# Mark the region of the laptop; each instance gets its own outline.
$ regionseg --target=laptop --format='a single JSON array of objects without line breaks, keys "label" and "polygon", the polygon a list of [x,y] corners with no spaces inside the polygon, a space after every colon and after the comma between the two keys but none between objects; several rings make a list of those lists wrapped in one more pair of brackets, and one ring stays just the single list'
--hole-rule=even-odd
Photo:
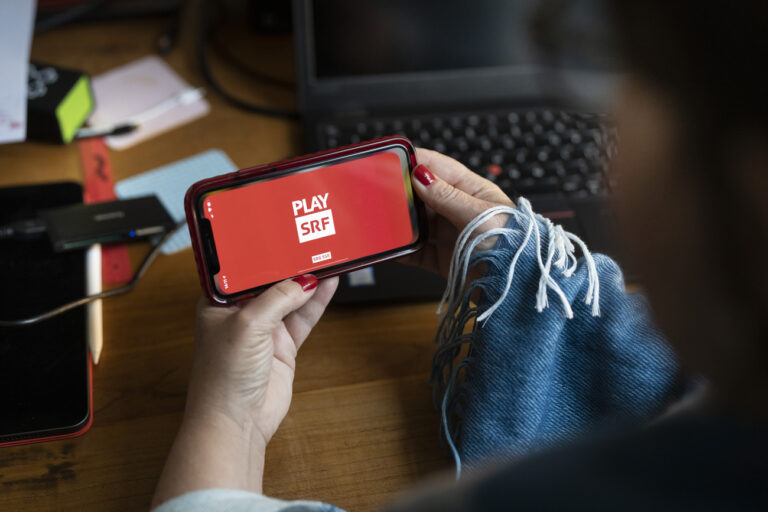
[{"label": "laptop", "polygon": [[[614,184],[606,172],[607,162],[615,150],[615,130],[602,112],[566,110],[544,92],[550,71],[536,64],[527,29],[534,1],[519,0],[294,0],[293,8],[298,90],[306,152],[322,150],[393,134],[407,135],[417,147],[431,148],[455,158],[474,171],[498,184],[511,198],[528,197],[537,212],[549,217],[584,239],[592,251],[616,255],[614,237],[610,235],[606,198]],[[388,263],[343,276],[335,300],[342,303],[437,298],[444,292],[445,280],[422,270],[396,263]],[[600,76],[593,83],[602,86]]]}]

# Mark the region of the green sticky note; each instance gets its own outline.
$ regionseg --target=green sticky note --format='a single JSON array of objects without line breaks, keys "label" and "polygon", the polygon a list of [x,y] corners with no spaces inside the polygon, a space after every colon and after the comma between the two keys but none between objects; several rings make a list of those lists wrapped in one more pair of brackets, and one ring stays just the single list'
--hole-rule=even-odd
[{"label": "green sticky note", "polygon": [[63,100],[56,108],[56,115],[59,125],[63,142],[68,143],[74,138],[75,134],[85,121],[93,108],[93,100],[88,77],[83,74],[77,81]]}]

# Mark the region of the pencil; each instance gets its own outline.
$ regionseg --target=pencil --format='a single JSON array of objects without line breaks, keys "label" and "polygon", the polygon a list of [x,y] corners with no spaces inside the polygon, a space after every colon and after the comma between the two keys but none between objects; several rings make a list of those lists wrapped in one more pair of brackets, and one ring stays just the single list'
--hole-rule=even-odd
[{"label": "pencil", "polygon": [[[103,344],[102,300],[92,301],[87,306],[88,327],[87,332],[89,348],[91,353],[94,364],[98,364]],[[102,271],[101,244],[94,244],[87,250],[86,257],[86,295],[99,294],[102,290]]]}]

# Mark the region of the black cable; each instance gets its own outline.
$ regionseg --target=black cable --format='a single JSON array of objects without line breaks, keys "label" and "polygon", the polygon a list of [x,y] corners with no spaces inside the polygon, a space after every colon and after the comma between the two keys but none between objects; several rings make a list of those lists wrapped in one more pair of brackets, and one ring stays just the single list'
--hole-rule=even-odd
[{"label": "black cable", "polygon": [[173,50],[177,43],[180,23],[181,9],[179,11],[170,16],[166,23],[165,27],[155,42],[155,47],[158,53],[164,56],[169,54]]},{"label": "black cable", "polygon": [[208,17],[209,13],[208,4],[208,0],[200,0],[200,9],[198,20],[196,47],[196,55],[201,75],[206,82],[209,89],[220,95],[223,99],[235,107],[245,111],[265,116],[293,120],[297,120],[299,116],[298,112],[292,110],[284,109],[272,108],[248,102],[232,95],[221,86],[213,75],[208,61],[207,52],[207,45],[210,28],[208,24]]},{"label": "black cable", "polygon": [[165,234],[155,246],[148,253],[129,282],[123,286],[96,294],[87,296],[77,300],[67,303],[38,315],[22,319],[10,320],[0,320],[0,327],[7,327],[31,325],[56,316],[73,309],[87,304],[94,301],[116,296],[130,292],[144,275],[164,244],[181,228],[186,224],[186,221],[182,221],[173,229]]},{"label": "black cable", "polygon": [[267,85],[293,91],[297,87],[294,81],[273,76],[254,68],[247,64],[233,53],[228,47],[221,42],[220,38],[215,35],[211,37],[211,48],[223,60],[247,74],[253,79],[261,82]]}]

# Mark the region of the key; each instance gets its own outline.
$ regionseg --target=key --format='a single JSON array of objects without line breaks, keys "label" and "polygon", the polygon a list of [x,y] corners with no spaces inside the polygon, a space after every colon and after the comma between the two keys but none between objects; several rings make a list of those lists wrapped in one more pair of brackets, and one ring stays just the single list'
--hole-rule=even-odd
[{"label": "key", "polygon": [[515,144],[514,140],[511,136],[507,135],[504,135],[501,139],[501,144],[505,149],[510,150],[514,149],[515,148]]},{"label": "key", "polygon": [[530,134],[526,134],[523,138],[524,145],[527,147],[532,149],[536,147],[537,145],[536,139],[534,135]]},{"label": "key", "polygon": [[521,177],[521,173],[519,169],[515,166],[513,165],[509,165],[504,168],[505,175],[514,181],[518,181]]},{"label": "key", "polygon": [[485,175],[490,179],[491,177],[495,178],[501,176],[503,172],[501,167],[499,165],[495,164],[491,164],[486,167]]},{"label": "key", "polygon": [[465,138],[459,138],[454,141],[456,148],[459,152],[464,153],[468,151],[469,147],[469,145]]}]

